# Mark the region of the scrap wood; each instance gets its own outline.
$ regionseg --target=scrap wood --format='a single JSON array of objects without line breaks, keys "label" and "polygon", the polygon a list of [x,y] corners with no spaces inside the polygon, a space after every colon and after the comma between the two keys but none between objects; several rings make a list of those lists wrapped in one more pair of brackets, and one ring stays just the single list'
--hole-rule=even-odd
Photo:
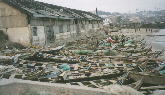
[{"label": "scrap wood", "polygon": [[137,90],[139,90],[141,87],[143,83],[143,77],[142,79],[134,83],[129,85],[131,87]]},{"label": "scrap wood", "polygon": [[154,90],[161,89],[165,89],[165,86],[150,86],[148,87],[141,87],[140,90]]}]

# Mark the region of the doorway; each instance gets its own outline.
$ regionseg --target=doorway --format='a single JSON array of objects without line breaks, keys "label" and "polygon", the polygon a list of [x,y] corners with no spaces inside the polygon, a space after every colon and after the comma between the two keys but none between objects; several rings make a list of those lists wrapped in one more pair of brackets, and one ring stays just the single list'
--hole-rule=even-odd
[{"label": "doorway", "polygon": [[55,39],[55,36],[53,26],[47,26],[45,27],[46,37],[46,41],[47,45],[51,43],[54,43]]}]

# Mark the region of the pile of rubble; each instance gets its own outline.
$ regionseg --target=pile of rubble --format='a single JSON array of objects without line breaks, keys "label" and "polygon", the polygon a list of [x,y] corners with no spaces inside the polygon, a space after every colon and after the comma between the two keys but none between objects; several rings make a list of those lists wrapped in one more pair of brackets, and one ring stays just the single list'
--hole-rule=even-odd
[{"label": "pile of rubble", "polygon": [[159,56],[164,52],[164,50],[160,51],[152,51],[152,47],[146,45],[143,39],[139,40],[135,40],[129,37],[122,35],[108,36],[104,36],[100,37],[99,35],[94,35],[92,36],[85,36],[81,39],[75,40],[77,41],[70,42],[65,45],[54,48],[42,49],[36,49],[30,48],[19,50],[5,50],[1,51],[0,61],[1,67],[0,68],[1,72],[0,77],[9,79],[12,78],[37,81],[57,83],[64,83],[68,85],[73,85],[86,86],[96,88],[102,88],[102,89],[106,86],[113,84],[127,85],[140,91],[146,94],[151,94],[154,90],[165,89],[164,84],[165,86],[165,64],[163,60],[159,60]]}]

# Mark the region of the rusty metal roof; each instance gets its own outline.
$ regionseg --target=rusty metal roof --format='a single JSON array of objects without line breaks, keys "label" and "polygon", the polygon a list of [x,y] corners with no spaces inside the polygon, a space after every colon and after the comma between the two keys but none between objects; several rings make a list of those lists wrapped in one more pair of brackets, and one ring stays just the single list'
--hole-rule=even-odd
[{"label": "rusty metal roof", "polygon": [[40,18],[44,17],[49,18],[66,19],[74,19],[91,20],[103,20],[100,17],[92,13],[84,11],[73,9],[68,8],[64,7],[51,4],[40,2],[32,0],[1,0],[4,2],[10,5],[31,16]]}]

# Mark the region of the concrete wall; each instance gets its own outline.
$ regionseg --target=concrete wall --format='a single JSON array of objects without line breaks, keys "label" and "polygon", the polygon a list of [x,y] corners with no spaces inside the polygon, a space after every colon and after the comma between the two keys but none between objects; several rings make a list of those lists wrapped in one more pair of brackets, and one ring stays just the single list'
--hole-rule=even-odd
[{"label": "concrete wall", "polygon": [[0,28],[0,30],[1,30],[7,35],[8,35],[10,41],[12,42],[19,43],[23,45],[27,46],[31,44],[31,40],[29,39],[33,38],[31,36],[30,28],[28,27],[18,27],[16,28],[7,28],[9,29],[4,28]]},{"label": "concrete wall", "polygon": [[7,32],[10,41],[22,44],[26,46],[30,44],[30,36],[31,38],[30,34],[29,27],[19,27],[15,28],[8,28],[6,34]]},{"label": "concrete wall", "polygon": [[19,43],[25,45],[29,45],[30,43],[30,33],[29,28],[27,22],[27,16],[16,9],[0,1],[0,29],[1,29],[9,36],[9,40],[13,42]]},{"label": "concrete wall", "polygon": [[[36,27],[40,26],[44,27],[51,26],[53,27],[54,35],[55,39],[55,43],[57,41],[59,42],[61,40],[65,40],[67,38],[73,38],[77,36],[79,31],[80,35],[81,34],[86,32],[92,29],[96,29],[100,28],[99,23],[96,21],[84,21],[80,20],[82,21],[66,20],[53,19],[39,18],[32,18],[30,24],[32,26],[36,26]],[[39,45],[39,43],[38,42],[40,42],[42,44],[43,44],[43,40],[40,41],[42,42],[39,41],[39,38],[38,37],[38,41],[37,40],[32,40],[36,42],[33,42],[34,45]],[[45,34],[43,32],[41,33],[44,38],[43,34],[44,35],[46,35],[46,32]],[[45,30],[43,27],[42,30],[40,31],[46,31]],[[46,40],[48,38],[45,38],[45,42]],[[33,39],[37,39],[35,38],[37,37],[33,38]],[[59,29],[62,28],[61,30]],[[62,33],[61,31],[62,29]]]},{"label": "concrete wall", "polygon": [[26,18],[27,16],[16,9],[0,1],[0,26],[4,28],[9,28],[22,27],[26,27],[27,25],[27,19]]},{"label": "concrete wall", "polygon": [[37,36],[34,36],[32,32],[32,43],[33,45],[44,46],[46,43],[46,38],[44,28],[44,26],[31,26],[31,31],[33,31],[32,28],[35,27],[37,28]]},{"label": "concrete wall", "polygon": [[[54,33],[55,41],[62,38],[63,39],[70,37],[71,37],[72,32],[73,33],[76,33],[75,26],[76,25],[74,25],[72,20],[64,20],[52,19],[48,19],[40,18],[42,19],[36,18],[32,18],[31,22],[30,23],[32,27],[36,27],[40,28],[40,33],[38,30],[38,35],[39,33],[40,37],[39,39],[39,36],[37,37],[33,36],[33,40],[32,41],[33,45],[39,45],[43,46],[43,41],[45,41],[48,39],[43,37],[46,36],[46,33],[43,32],[46,32],[44,28],[47,27],[48,26],[52,26],[53,28]],[[62,28],[63,32],[61,34],[60,32],[60,28],[62,25],[63,29]],[[41,38],[42,40],[39,41],[39,40]],[[69,24],[69,28],[68,30],[68,26]],[[43,28],[41,28],[42,26]],[[38,38],[38,41],[37,39]],[[35,39],[37,40],[34,40]]]},{"label": "concrete wall", "polygon": [[[83,32],[91,30],[89,29],[94,29],[98,28],[97,23],[97,21],[85,21],[63,20],[58,19],[40,18],[32,18],[30,22],[30,27],[27,22],[27,15],[18,10],[11,6],[0,1],[0,30],[4,29],[6,34],[7,33],[9,37],[10,40],[14,42],[20,43],[27,46],[28,45],[32,42],[33,45],[39,45],[44,46],[47,40],[47,39],[45,31],[45,27],[50,26],[52,26],[54,31],[54,35],[55,39],[64,39],[70,37],[77,36],[77,33],[80,32],[80,33]],[[37,31],[38,35],[37,36],[33,36],[31,32],[32,28],[33,27],[37,27]],[[64,26],[63,27],[63,31],[64,32],[60,33],[60,25]]]},{"label": "concrete wall", "polygon": [[34,95],[110,95],[112,94],[108,93],[107,92],[100,89],[97,89],[85,87],[75,86],[71,86],[60,84],[48,83],[34,82],[30,81],[14,80],[4,80],[6,81],[1,81],[0,83],[3,83],[1,84],[0,85],[0,95],[33,95],[28,92],[38,93]]}]

